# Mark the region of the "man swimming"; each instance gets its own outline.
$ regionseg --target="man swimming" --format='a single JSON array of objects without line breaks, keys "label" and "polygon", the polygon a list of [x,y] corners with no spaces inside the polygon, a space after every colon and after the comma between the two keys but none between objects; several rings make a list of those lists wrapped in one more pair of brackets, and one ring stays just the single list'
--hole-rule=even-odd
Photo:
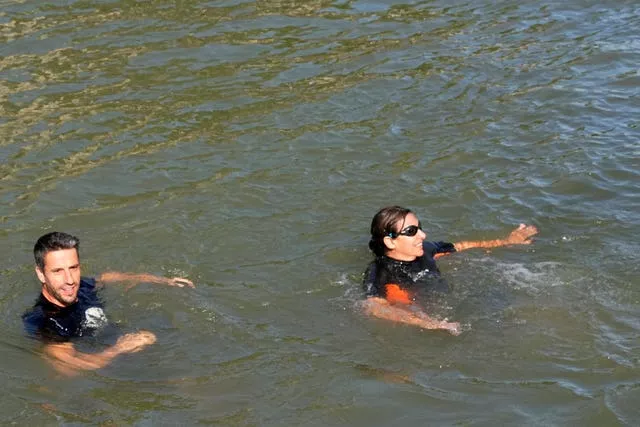
[{"label": "man swimming", "polygon": [[93,335],[103,328],[108,322],[97,290],[107,283],[115,282],[128,283],[132,286],[141,282],[157,283],[180,287],[195,287],[190,280],[182,278],[165,278],[149,274],[139,274],[112,272],[105,273],[95,278],[82,278],[79,256],[79,239],[66,233],[52,232],[40,237],[34,246],[35,272],[41,284],[41,293],[32,309],[23,314],[23,320],[26,328],[29,333],[42,339],[45,344],[44,352],[50,359],[57,370],[70,376],[81,371],[99,369],[107,365],[118,355],[137,352],[154,343],[157,339],[152,332],[142,331],[127,334],[119,338],[115,344],[98,353],[84,353],[77,351],[71,339]]}]

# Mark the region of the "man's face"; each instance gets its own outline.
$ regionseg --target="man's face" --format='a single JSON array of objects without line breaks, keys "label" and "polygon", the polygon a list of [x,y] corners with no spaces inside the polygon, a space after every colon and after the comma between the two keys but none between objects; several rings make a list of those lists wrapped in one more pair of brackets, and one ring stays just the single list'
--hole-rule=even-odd
[{"label": "man's face", "polygon": [[46,299],[52,303],[59,306],[64,307],[71,305],[76,301],[80,282],[80,266],[78,254],[76,249],[65,249],[48,252],[44,258],[44,270],[40,270],[36,265],[36,273],[42,284],[42,292]]}]

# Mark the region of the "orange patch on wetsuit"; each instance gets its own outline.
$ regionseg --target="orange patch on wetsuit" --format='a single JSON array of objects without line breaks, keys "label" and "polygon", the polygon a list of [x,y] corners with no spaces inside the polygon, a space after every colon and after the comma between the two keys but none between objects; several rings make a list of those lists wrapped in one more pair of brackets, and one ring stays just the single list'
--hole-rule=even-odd
[{"label": "orange patch on wetsuit", "polygon": [[412,302],[408,292],[405,290],[401,289],[399,285],[395,284],[385,284],[386,294],[386,298],[388,302],[394,303],[411,304]]}]

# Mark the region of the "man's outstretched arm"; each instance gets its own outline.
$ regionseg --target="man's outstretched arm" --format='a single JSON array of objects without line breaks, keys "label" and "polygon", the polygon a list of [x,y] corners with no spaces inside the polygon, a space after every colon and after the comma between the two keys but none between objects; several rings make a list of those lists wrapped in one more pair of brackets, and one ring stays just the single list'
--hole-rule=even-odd
[{"label": "man's outstretched arm", "polygon": [[45,355],[48,356],[55,369],[60,373],[69,376],[76,375],[82,371],[95,370],[102,368],[108,365],[113,359],[122,354],[137,352],[152,344],[156,341],[156,336],[152,333],[148,331],[139,331],[141,332],[127,334],[119,338],[114,345],[98,353],[83,353],[76,350],[74,344],[69,342],[54,344],[46,344],[44,351]]},{"label": "man's outstretched arm", "polygon": [[510,245],[524,245],[532,243],[531,237],[537,234],[538,230],[535,226],[531,225],[520,224],[517,228],[512,231],[506,238],[500,239],[480,241],[465,241],[454,243],[457,252],[473,248],[491,248]]},{"label": "man's outstretched arm", "polygon": [[437,320],[432,318],[422,311],[412,311],[400,306],[390,304],[386,299],[377,297],[368,297],[363,303],[365,312],[370,315],[387,320],[418,326],[424,329],[443,329],[454,335],[460,335],[460,325],[458,322],[450,322]]},{"label": "man's outstretched arm", "polygon": [[113,282],[129,283],[133,286],[138,283],[150,283],[165,284],[169,286],[183,287],[187,286],[188,287],[195,288],[195,286],[191,280],[179,277],[167,278],[150,274],[144,273],[139,274],[135,273],[105,272],[96,278],[96,281],[102,283],[115,283]]}]

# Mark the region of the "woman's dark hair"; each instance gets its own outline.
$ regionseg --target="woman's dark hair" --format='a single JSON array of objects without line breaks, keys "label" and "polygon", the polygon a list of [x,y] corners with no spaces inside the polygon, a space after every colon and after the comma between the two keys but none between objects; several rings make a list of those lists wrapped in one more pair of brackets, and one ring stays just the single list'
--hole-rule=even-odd
[{"label": "woman's dark hair", "polygon": [[409,209],[398,206],[389,206],[383,208],[377,212],[373,218],[371,225],[371,239],[369,242],[369,248],[374,252],[376,256],[381,256],[385,254],[387,250],[384,240],[385,237],[390,235],[390,233],[398,232],[399,230],[394,229],[394,225],[398,222],[405,219],[408,214],[413,212]]},{"label": "woman's dark hair", "polygon": [[34,254],[35,262],[38,268],[43,272],[45,266],[44,259],[47,253],[52,251],[68,249],[75,249],[79,252],[79,239],[74,236],[60,232],[51,232],[40,237],[34,247]]}]

